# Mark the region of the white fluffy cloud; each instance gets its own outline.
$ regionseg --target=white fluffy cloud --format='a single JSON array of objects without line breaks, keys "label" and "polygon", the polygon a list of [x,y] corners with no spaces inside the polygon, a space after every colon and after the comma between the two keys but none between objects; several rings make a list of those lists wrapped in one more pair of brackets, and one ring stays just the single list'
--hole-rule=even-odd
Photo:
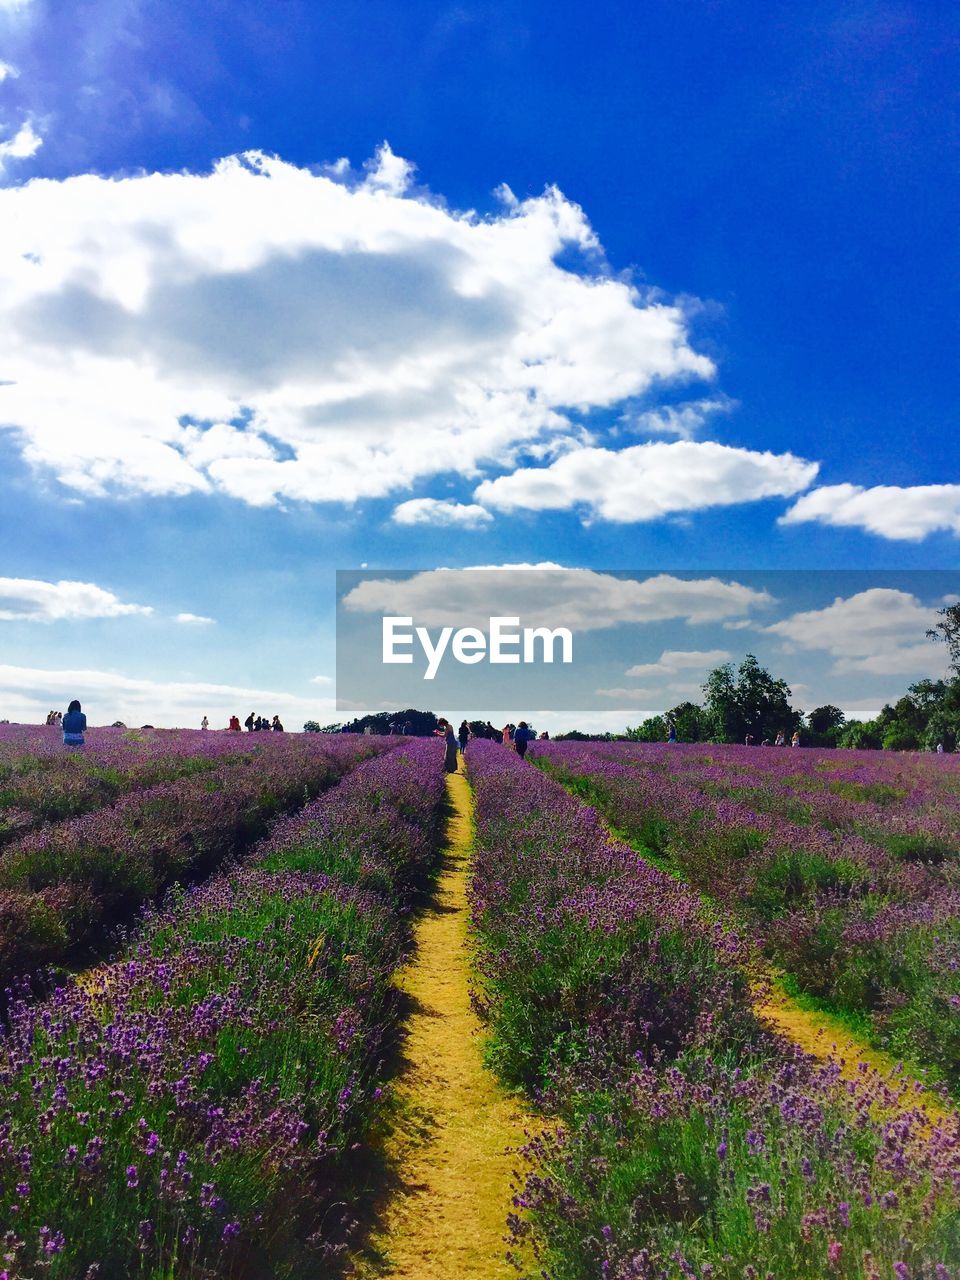
[{"label": "white fluffy cloud", "polygon": [[418,625],[435,626],[449,625],[487,627],[491,616],[520,616],[524,626],[563,625],[579,631],[599,630],[625,623],[652,623],[681,618],[693,624],[742,616],[770,604],[770,596],[733,580],[717,578],[684,579],[663,573],[639,580],[582,569],[564,569],[549,565],[475,568],[466,571],[444,570],[423,571],[405,579],[367,579],[353,588],[343,599],[343,607],[350,613],[413,616]]},{"label": "white fluffy cloud", "polygon": [[148,723],[158,727],[199,726],[202,716],[207,714],[214,728],[226,727],[231,714],[245,715],[252,707],[262,714],[279,714],[287,729],[299,729],[306,719],[333,718],[334,700],[328,696],[305,698],[278,691],[196,681],[162,681],[130,677],[93,669],[52,670],[0,664],[0,717],[23,722],[42,722],[50,707],[65,707],[72,698],[80,698],[91,724],[109,724],[118,719],[132,726]]},{"label": "white fluffy cloud", "polygon": [[211,625],[216,621],[212,618],[204,615],[198,615],[188,612],[180,612],[175,617],[175,621],[181,624],[190,625]]},{"label": "white fluffy cloud", "polygon": [[[17,160],[29,158],[37,152],[42,144],[42,139],[34,129],[32,122],[28,120],[23,123],[14,134],[0,142],[0,174],[2,174],[9,160]],[[3,63],[4,74],[0,74],[0,82],[12,70]]]},{"label": "white fluffy cloud", "polygon": [[841,484],[817,488],[800,498],[779,520],[784,525],[814,522],[839,527],[854,527],[891,540],[918,541],[932,533],[942,531],[960,534],[960,484],[937,484],[906,487],[882,485],[867,488],[850,484]]},{"label": "white fluffy cloud", "polygon": [[647,521],[674,514],[780,496],[791,496],[810,485],[819,466],[789,454],[751,451],[710,442],[678,441],[641,444],[616,452],[603,448],[585,448],[565,454],[546,467],[519,469],[510,474],[480,483],[474,495],[479,503],[504,511],[584,509],[586,515],[620,523]]},{"label": "white fluffy cloud", "polygon": [[403,525],[457,526],[467,528],[478,528],[491,522],[493,517],[486,509],[476,504],[467,504],[430,498],[412,499],[397,506],[392,514],[394,522]]},{"label": "white fluffy cloud", "polygon": [[[605,273],[595,236],[581,209],[553,188],[486,218],[450,210],[411,184],[412,166],[384,147],[362,176],[342,165],[316,172],[255,153],[223,160],[208,174],[150,174],[109,179],[85,175],[0,189],[0,417],[30,463],[51,469],[63,484],[83,494],[223,492],[255,505],[290,499],[345,502],[402,491],[431,476],[451,472],[478,477],[482,467],[512,468],[520,454],[547,458],[585,438],[577,412],[613,407],[663,385],[713,377],[713,364],[690,345],[684,308]],[[556,264],[562,251],[578,253],[594,267],[579,275]],[[776,493],[801,488],[780,479],[769,484]]]},{"label": "white fluffy cloud", "polygon": [[890,588],[872,588],[848,597],[839,597],[830,605],[822,609],[799,612],[764,628],[766,632],[782,638],[786,651],[815,650],[825,651],[834,657],[833,671],[838,674],[858,672],[875,675],[942,675],[947,665],[945,650],[924,639],[926,630],[936,623],[936,608],[925,605],[909,592]]},{"label": "white fluffy cloud", "polygon": [[626,676],[642,678],[663,676],[670,677],[682,672],[694,670],[706,671],[729,660],[732,655],[727,651],[718,649],[706,651],[689,651],[669,650],[663,651],[660,658],[654,663],[634,665],[625,672]]},{"label": "white fluffy cloud", "polygon": [[2,577],[0,581],[0,620],[52,622],[96,618],[110,618],[131,615],[150,615],[153,611],[151,607],[122,602],[115,594],[92,583],[64,580],[58,582]]},{"label": "white fluffy cloud", "polygon": [[11,64],[0,60],[0,83],[9,78],[11,79],[19,77],[19,72],[17,68]]}]

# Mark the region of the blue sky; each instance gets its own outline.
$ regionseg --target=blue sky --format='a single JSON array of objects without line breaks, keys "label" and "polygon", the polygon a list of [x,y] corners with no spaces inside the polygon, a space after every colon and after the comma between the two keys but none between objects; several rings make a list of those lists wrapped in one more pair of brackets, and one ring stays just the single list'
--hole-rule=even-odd
[{"label": "blue sky", "polygon": [[[950,568],[958,566],[958,105],[960,22],[950,4],[461,4],[212,4],[0,0],[0,460],[8,487],[0,526],[0,716],[24,717],[88,688],[93,719],[190,720],[255,699],[297,723],[333,694],[333,621],[334,569],[549,562],[604,568]],[[893,695],[918,671],[889,678]]]}]

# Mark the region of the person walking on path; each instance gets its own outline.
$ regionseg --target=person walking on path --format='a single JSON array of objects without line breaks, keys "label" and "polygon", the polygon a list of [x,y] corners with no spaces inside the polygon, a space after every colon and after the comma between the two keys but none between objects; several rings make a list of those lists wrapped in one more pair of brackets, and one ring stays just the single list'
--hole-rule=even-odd
[{"label": "person walking on path", "polygon": [[456,773],[458,769],[458,742],[451,723],[442,717],[438,722],[438,727],[435,733],[439,736],[443,736],[445,741],[445,751],[443,769],[445,773]]},{"label": "person walking on path", "polygon": [[535,731],[530,728],[525,721],[521,721],[514,731],[514,742],[516,753],[522,758],[525,756],[528,744],[531,740],[535,739],[536,735]]},{"label": "person walking on path", "polygon": [[67,713],[63,718],[62,722],[64,746],[72,748],[82,747],[85,741],[84,734],[87,727],[87,719],[81,708],[81,703],[76,699],[70,702]]},{"label": "person walking on path", "polygon": [[466,746],[470,736],[470,731],[468,723],[465,719],[461,723],[458,734],[459,745],[461,753],[465,753]]}]

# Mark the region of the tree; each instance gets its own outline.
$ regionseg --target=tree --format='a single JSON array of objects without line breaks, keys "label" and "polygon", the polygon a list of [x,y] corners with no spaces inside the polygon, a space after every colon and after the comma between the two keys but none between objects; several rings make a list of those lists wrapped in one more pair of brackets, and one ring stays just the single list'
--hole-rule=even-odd
[{"label": "tree", "polygon": [[831,704],[826,704],[816,708],[807,715],[807,724],[812,734],[826,736],[841,730],[845,723],[845,716],[842,710]]},{"label": "tree", "polygon": [[703,740],[707,733],[704,712],[700,706],[690,701],[684,701],[673,708],[665,715],[668,722],[672,720],[675,725],[678,739],[682,742],[697,742]]},{"label": "tree", "polygon": [[950,667],[960,677],[960,601],[938,611],[938,615],[941,620],[926,632],[927,637],[947,644],[950,657]]},{"label": "tree", "polygon": [[704,717],[709,736],[719,742],[729,742],[742,740],[734,669],[732,663],[725,663],[711,670],[702,687],[705,696]]},{"label": "tree", "polygon": [[865,722],[854,719],[847,721],[838,738],[837,746],[848,749],[880,749],[883,744],[883,733],[877,720]]},{"label": "tree", "polygon": [[667,737],[668,731],[667,720],[662,714],[644,720],[640,725],[626,730],[626,738],[633,741],[650,742],[664,741]]},{"label": "tree", "polygon": [[788,735],[798,728],[803,714],[792,708],[789,701],[791,692],[783,678],[776,678],[760,664],[755,655],[747,654],[735,674],[731,663],[723,664],[710,672],[703,686],[705,696],[704,721],[711,737],[721,742],[743,742],[748,734],[758,743],[765,737],[773,737],[781,730]]}]

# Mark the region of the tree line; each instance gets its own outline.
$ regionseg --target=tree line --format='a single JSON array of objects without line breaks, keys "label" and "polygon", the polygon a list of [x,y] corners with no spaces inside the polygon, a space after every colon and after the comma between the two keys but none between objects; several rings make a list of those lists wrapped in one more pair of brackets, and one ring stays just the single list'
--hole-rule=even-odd
[{"label": "tree line", "polygon": [[791,691],[784,679],[775,677],[749,653],[736,669],[732,663],[720,664],[704,680],[702,704],[686,701],[627,730],[628,739],[657,742],[667,738],[672,724],[680,741],[733,743],[774,741],[780,732],[789,740],[798,729],[806,745],[860,749],[935,750],[939,743],[947,751],[955,751],[960,743],[960,602],[940,610],[937,624],[926,633],[931,640],[949,646],[949,673],[945,679],[924,679],[912,684],[894,704],[886,704],[873,720],[847,719],[841,709],[828,703],[806,713],[791,705]]}]

